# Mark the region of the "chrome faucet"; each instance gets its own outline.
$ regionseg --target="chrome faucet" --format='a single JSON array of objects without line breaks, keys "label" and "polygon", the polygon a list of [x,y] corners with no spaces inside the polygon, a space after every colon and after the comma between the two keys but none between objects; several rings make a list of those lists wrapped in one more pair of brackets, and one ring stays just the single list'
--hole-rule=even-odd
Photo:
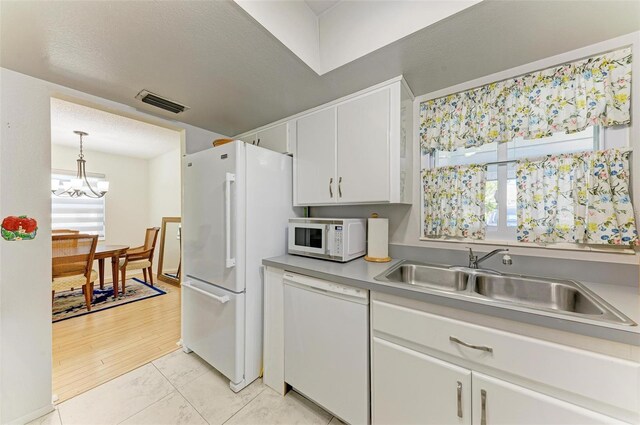
[{"label": "chrome faucet", "polygon": [[[508,252],[508,249],[498,249],[494,250],[483,256],[479,258],[473,253],[472,248],[468,247],[469,251],[469,264],[468,268],[477,269],[480,263],[496,254],[503,252]],[[505,255],[502,260],[503,264],[508,265],[512,264],[511,256]]]}]

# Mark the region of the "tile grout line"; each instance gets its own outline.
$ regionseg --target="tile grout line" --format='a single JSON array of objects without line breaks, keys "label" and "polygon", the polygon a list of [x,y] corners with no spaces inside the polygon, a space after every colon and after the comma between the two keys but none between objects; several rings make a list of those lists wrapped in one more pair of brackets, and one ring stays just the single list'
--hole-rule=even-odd
[{"label": "tile grout line", "polygon": [[138,414],[152,406],[156,404],[173,394],[173,391],[171,392],[160,399],[143,408],[143,409],[134,413],[116,424],[117,425],[119,425],[125,422],[134,416]]},{"label": "tile grout line", "polygon": [[[206,423],[210,425],[211,425],[202,414],[189,400],[180,390],[180,389],[169,380],[155,364],[152,365],[169,381],[169,382],[174,388],[177,393],[188,403],[202,420]],[[202,374],[195,378],[189,381],[190,382],[194,381],[206,373],[206,371],[202,373]],[[187,356],[189,354],[183,353]],[[186,385],[188,382],[184,384]],[[173,354],[173,351],[172,353],[169,354]],[[181,349],[178,350],[181,351]]]},{"label": "tile grout line", "polygon": [[[259,392],[250,400],[237,411],[221,424],[222,425],[223,425],[229,421],[248,406],[250,404],[260,395],[267,389],[266,384],[265,387]],[[263,378],[258,378],[261,379]]]},{"label": "tile grout line", "polygon": [[[159,399],[153,402],[139,410],[135,412],[121,421],[117,422],[117,424],[120,424],[124,422],[134,416],[150,407],[169,396],[173,391],[167,394]],[[153,361],[151,361],[139,367],[141,368],[151,364],[153,367],[170,385],[175,391],[175,388],[171,382],[163,375],[153,363]],[[133,370],[140,369],[138,368],[137,368]],[[123,376],[125,375],[120,375]]]},{"label": "tile grout line", "polygon": [[58,415],[59,419],[61,425],[63,425],[62,418],[60,412],[60,408],[59,410],[58,406],[55,406],[55,409]]},{"label": "tile grout line", "polygon": [[[169,381],[176,391],[194,410],[203,420],[207,424],[211,425],[198,409],[194,406],[186,396],[181,392],[179,388]],[[190,382],[192,382],[204,375],[207,371],[206,370],[201,374],[197,376],[199,377],[194,378],[187,382],[182,386],[185,386]],[[156,369],[168,380],[169,380],[159,369],[155,364],[153,364]],[[189,355],[190,354],[184,353],[185,355]]]}]

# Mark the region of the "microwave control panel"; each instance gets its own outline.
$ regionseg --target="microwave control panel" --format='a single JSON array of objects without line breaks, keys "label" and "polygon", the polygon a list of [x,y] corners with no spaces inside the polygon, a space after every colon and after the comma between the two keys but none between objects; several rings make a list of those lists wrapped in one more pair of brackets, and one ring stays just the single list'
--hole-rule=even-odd
[{"label": "microwave control panel", "polygon": [[333,229],[334,239],[333,250],[332,255],[337,256],[341,256],[343,253],[342,247],[343,231],[343,226],[339,225],[334,225],[332,231]]}]

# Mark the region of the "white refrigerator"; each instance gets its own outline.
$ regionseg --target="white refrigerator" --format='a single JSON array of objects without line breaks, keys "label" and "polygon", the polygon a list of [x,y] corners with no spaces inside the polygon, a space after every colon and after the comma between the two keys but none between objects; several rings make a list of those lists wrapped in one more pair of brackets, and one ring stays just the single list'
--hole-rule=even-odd
[{"label": "white refrigerator", "polygon": [[297,215],[292,205],[292,157],[238,141],[183,157],[183,244],[184,280],[182,284],[182,345],[186,352],[193,351],[230,379],[230,388],[236,392],[247,386],[262,374],[263,287],[262,258],[286,254],[288,219]]}]

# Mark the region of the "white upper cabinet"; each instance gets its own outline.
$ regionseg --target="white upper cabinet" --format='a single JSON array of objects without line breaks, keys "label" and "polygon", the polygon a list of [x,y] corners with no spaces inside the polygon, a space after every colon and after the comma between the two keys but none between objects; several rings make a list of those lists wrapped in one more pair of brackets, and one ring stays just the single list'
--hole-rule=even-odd
[{"label": "white upper cabinet", "polygon": [[[413,97],[401,78],[391,81],[332,103],[325,107],[320,107],[310,114],[297,118],[296,150],[294,157],[294,202],[296,206],[317,205],[411,203],[411,163],[412,153],[410,141]],[[324,119],[318,120],[316,115],[321,115]],[[316,126],[310,131],[310,123]]]},{"label": "white upper cabinet", "polygon": [[278,152],[286,154],[293,154],[292,144],[292,140],[290,136],[291,126],[289,122],[286,122],[247,133],[235,137],[245,142]]},{"label": "white upper cabinet", "polygon": [[390,202],[390,180],[389,176],[390,160],[390,134],[389,129],[390,89],[386,88],[337,106],[337,138],[338,202],[351,203],[376,202]]},{"label": "white upper cabinet", "polygon": [[292,153],[289,147],[289,123],[287,122],[257,132],[256,138],[257,136],[256,144],[261,147],[283,153]]},{"label": "white upper cabinet", "polygon": [[412,203],[412,141],[413,95],[401,76],[311,110],[234,137],[248,143],[294,156],[294,206],[406,203]]},{"label": "white upper cabinet", "polygon": [[297,136],[296,159],[294,163],[294,196],[297,200],[297,205],[320,204],[333,204],[337,198],[336,169],[336,135],[335,131],[336,117],[336,108],[332,107],[305,116],[297,120]]}]

